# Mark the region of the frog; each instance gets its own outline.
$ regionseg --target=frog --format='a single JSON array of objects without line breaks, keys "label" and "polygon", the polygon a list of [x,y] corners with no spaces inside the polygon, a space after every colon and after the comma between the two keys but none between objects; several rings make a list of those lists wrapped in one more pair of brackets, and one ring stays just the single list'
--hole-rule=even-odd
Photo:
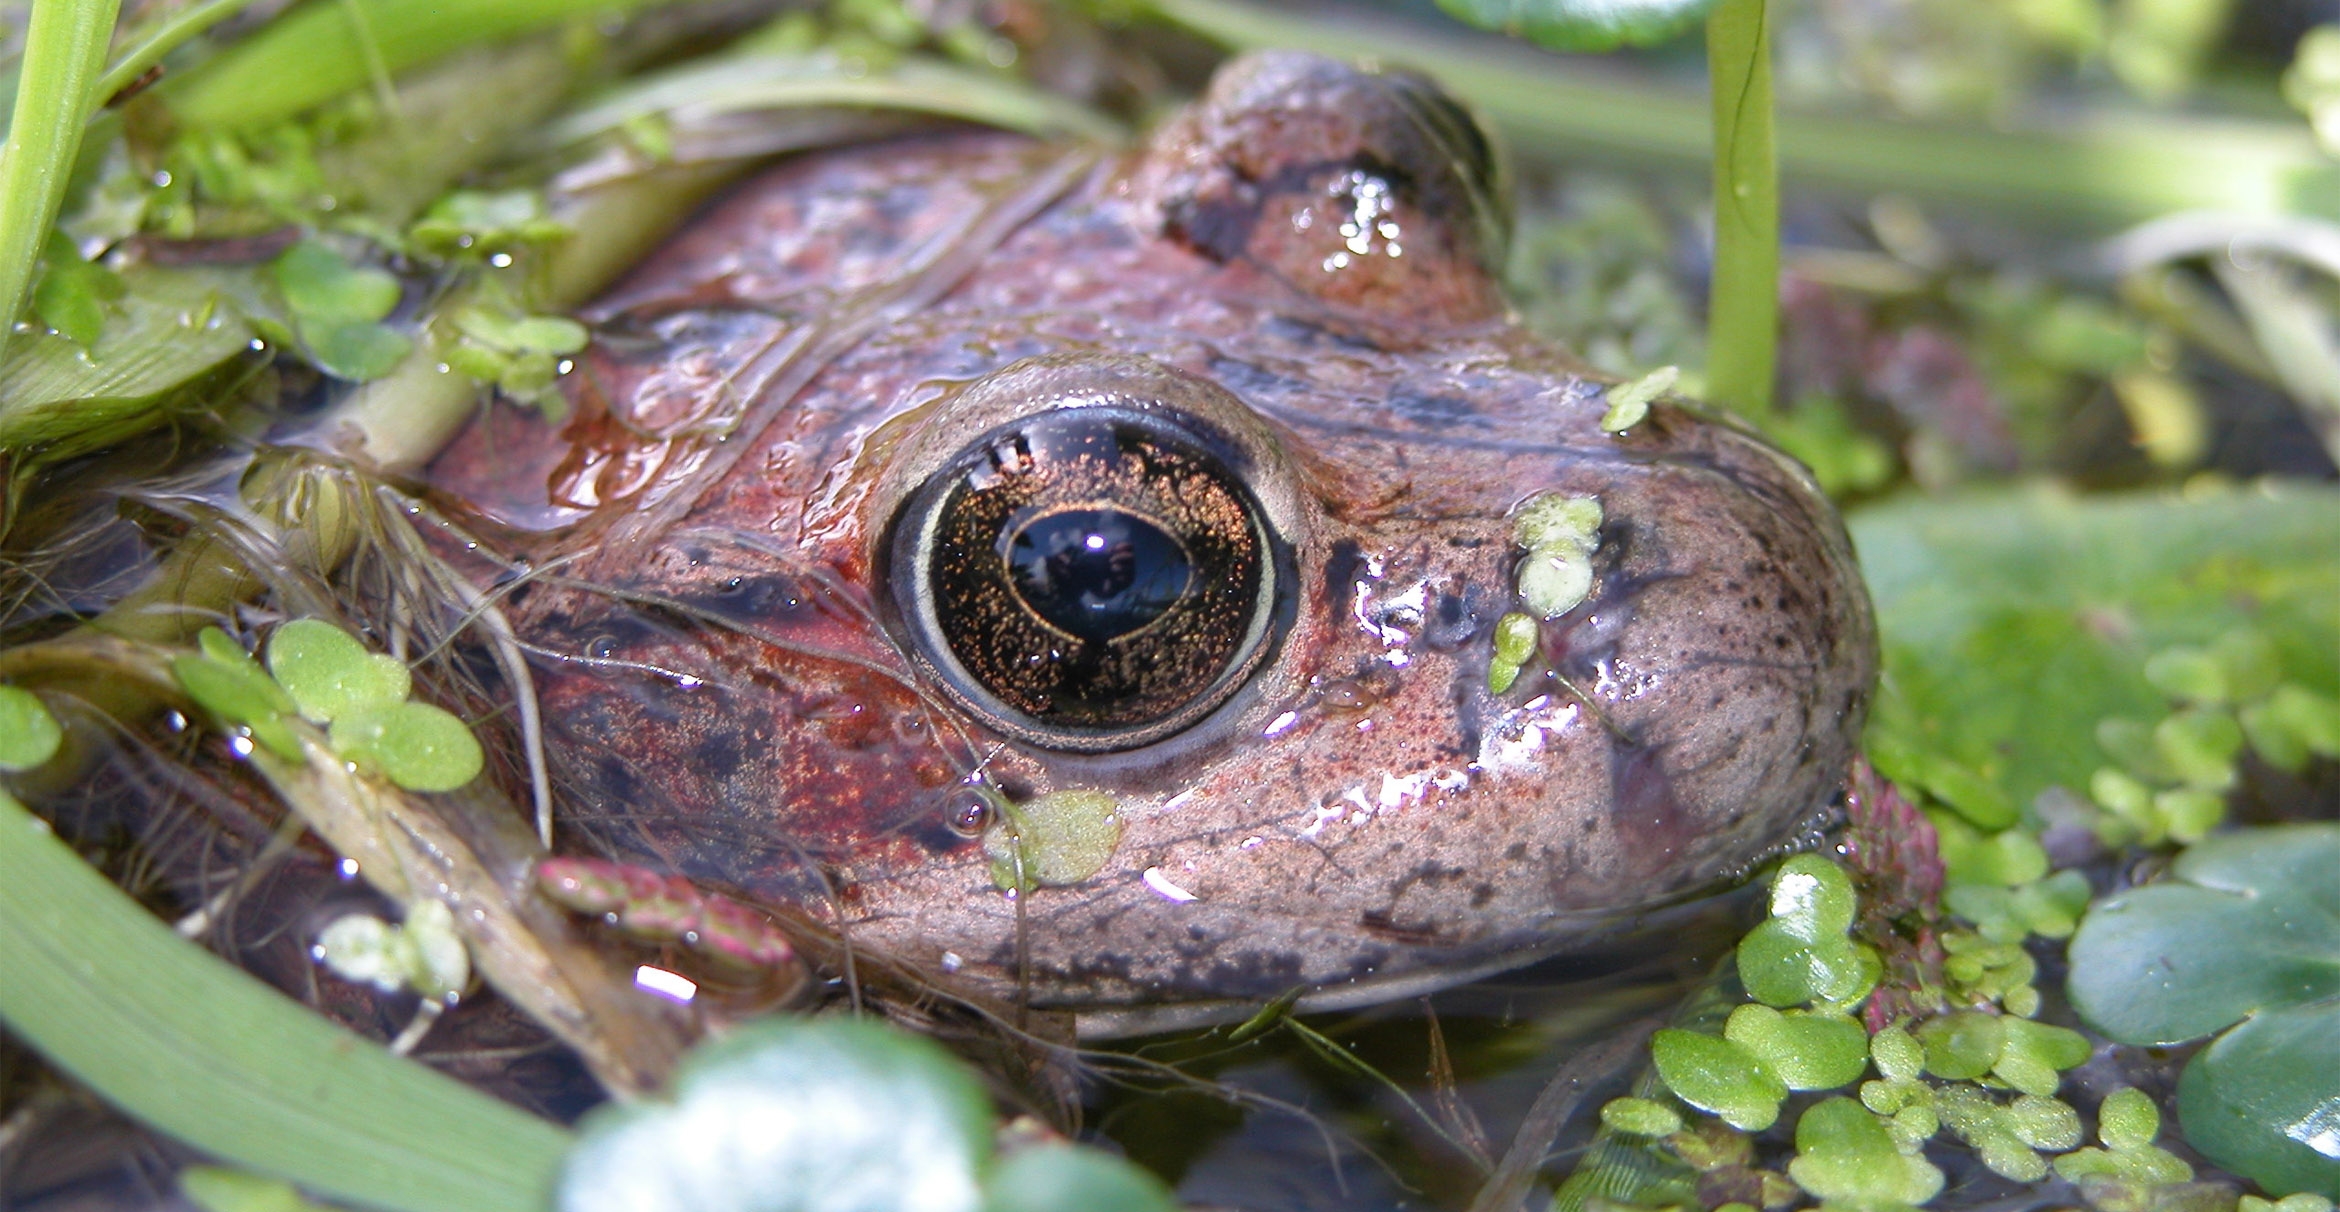
[{"label": "frog", "polygon": [[[1519,323],[1501,283],[1511,220],[1501,155],[1468,111],[1420,74],[1280,50],[1231,59],[1194,102],[1127,151],[1069,147],[1013,133],[953,128],[797,155],[733,186],[583,314],[595,338],[564,379],[568,416],[489,409],[429,468],[430,491],[521,555],[495,588],[528,651],[558,798],[557,849],[644,866],[779,914],[973,997],[1072,1013],[1083,1035],[1118,1035],[1225,1016],[1297,992],[1321,1009],[1403,998],[1590,944],[1819,835],[1852,762],[1878,660],[1871,612],[1843,526],[1807,471],[1739,422],[1673,394],[1621,421],[1623,389]],[[1554,507],[1587,521],[1566,549],[1580,592],[1522,596],[1525,566],[1547,556],[1524,519]],[[1072,859],[1039,845],[1044,815],[1067,808],[1086,823]]]}]

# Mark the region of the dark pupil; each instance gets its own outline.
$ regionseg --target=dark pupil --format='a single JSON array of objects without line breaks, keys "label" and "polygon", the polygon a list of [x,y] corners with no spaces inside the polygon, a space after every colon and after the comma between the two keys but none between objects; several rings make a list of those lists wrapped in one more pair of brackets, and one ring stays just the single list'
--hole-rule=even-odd
[{"label": "dark pupil", "polygon": [[1142,517],[1115,509],[1078,509],[1054,513],[1031,522],[1013,534],[1004,553],[1013,572],[1016,591],[1026,605],[1047,622],[1075,637],[1095,642],[1108,641],[1144,627],[1175,605],[1191,583],[1192,567],[1186,552],[1170,535]]}]

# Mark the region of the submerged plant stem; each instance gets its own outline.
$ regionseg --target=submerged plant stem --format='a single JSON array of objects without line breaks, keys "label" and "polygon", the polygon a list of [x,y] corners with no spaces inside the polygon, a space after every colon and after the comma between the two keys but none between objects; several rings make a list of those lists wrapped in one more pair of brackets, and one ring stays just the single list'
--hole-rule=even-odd
[{"label": "submerged plant stem", "polygon": [[32,281],[40,251],[60,207],[93,102],[93,86],[101,70],[120,0],[50,0],[33,5],[24,47],[16,99],[4,149],[0,149],[0,358]]},{"label": "submerged plant stem", "polygon": [[1771,405],[1778,324],[1779,228],[1778,159],[1774,137],[1768,0],[1721,0],[1707,20],[1707,52],[1712,93],[1715,259],[1710,291],[1709,393],[1713,400],[1753,417],[1768,413]]}]

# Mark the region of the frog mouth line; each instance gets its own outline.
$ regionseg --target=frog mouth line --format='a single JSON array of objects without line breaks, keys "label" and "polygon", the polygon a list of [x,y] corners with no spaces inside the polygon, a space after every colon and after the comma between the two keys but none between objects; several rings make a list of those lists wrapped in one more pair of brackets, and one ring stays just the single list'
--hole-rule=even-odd
[{"label": "frog mouth line", "polygon": [[[1464,958],[1450,965],[1407,968],[1386,974],[1371,974],[1308,989],[1291,1004],[1291,1014],[1335,1013],[1434,995],[1565,956],[1582,956],[1611,947],[1641,963],[1665,947],[1649,940],[1684,938],[1695,933],[1682,928],[1710,915],[1735,918],[1759,884],[1739,882],[1711,886],[1653,903],[1637,913],[1593,912],[1555,915],[1537,928],[1506,934],[1498,940],[1451,949]],[[1081,1040],[1107,1040],[1183,1032],[1246,1021],[1278,998],[1248,997],[1094,1007],[1075,1011],[1076,1033]],[[1555,983],[1598,979],[1607,970],[1587,964],[1571,972],[1552,974]]]}]

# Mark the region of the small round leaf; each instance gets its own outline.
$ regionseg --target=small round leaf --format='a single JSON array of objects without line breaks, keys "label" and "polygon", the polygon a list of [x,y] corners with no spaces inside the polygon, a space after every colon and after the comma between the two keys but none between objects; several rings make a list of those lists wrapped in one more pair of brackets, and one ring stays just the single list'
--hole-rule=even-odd
[{"label": "small round leaf", "polygon": [[1759,1131],[1776,1121],[1780,1102],[1786,1097],[1787,1087],[1749,1050],[1730,1040],[1689,1031],[1670,1029],[1657,1031],[1651,1042],[1653,1060],[1662,1080],[1684,1102],[1715,1114],[1733,1126],[1746,1131]]},{"label": "small round leaf", "polygon": [[330,727],[332,747],[343,757],[375,769],[393,783],[408,790],[427,792],[450,791],[469,783],[482,770],[484,753],[462,720],[433,705],[409,701],[341,716]]},{"label": "small round leaf", "polygon": [[299,619],[282,624],[270,638],[267,650],[268,669],[308,718],[323,724],[349,712],[386,708],[407,698],[412,683],[407,667],[394,657],[369,651],[359,640],[332,624],[318,619]]},{"label": "small round leaf", "polygon": [[0,770],[20,771],[32,769],[48,761],[60,747],[63,733],[59,723],[39,698],[31,692],[16,686],[0,685]]}]

